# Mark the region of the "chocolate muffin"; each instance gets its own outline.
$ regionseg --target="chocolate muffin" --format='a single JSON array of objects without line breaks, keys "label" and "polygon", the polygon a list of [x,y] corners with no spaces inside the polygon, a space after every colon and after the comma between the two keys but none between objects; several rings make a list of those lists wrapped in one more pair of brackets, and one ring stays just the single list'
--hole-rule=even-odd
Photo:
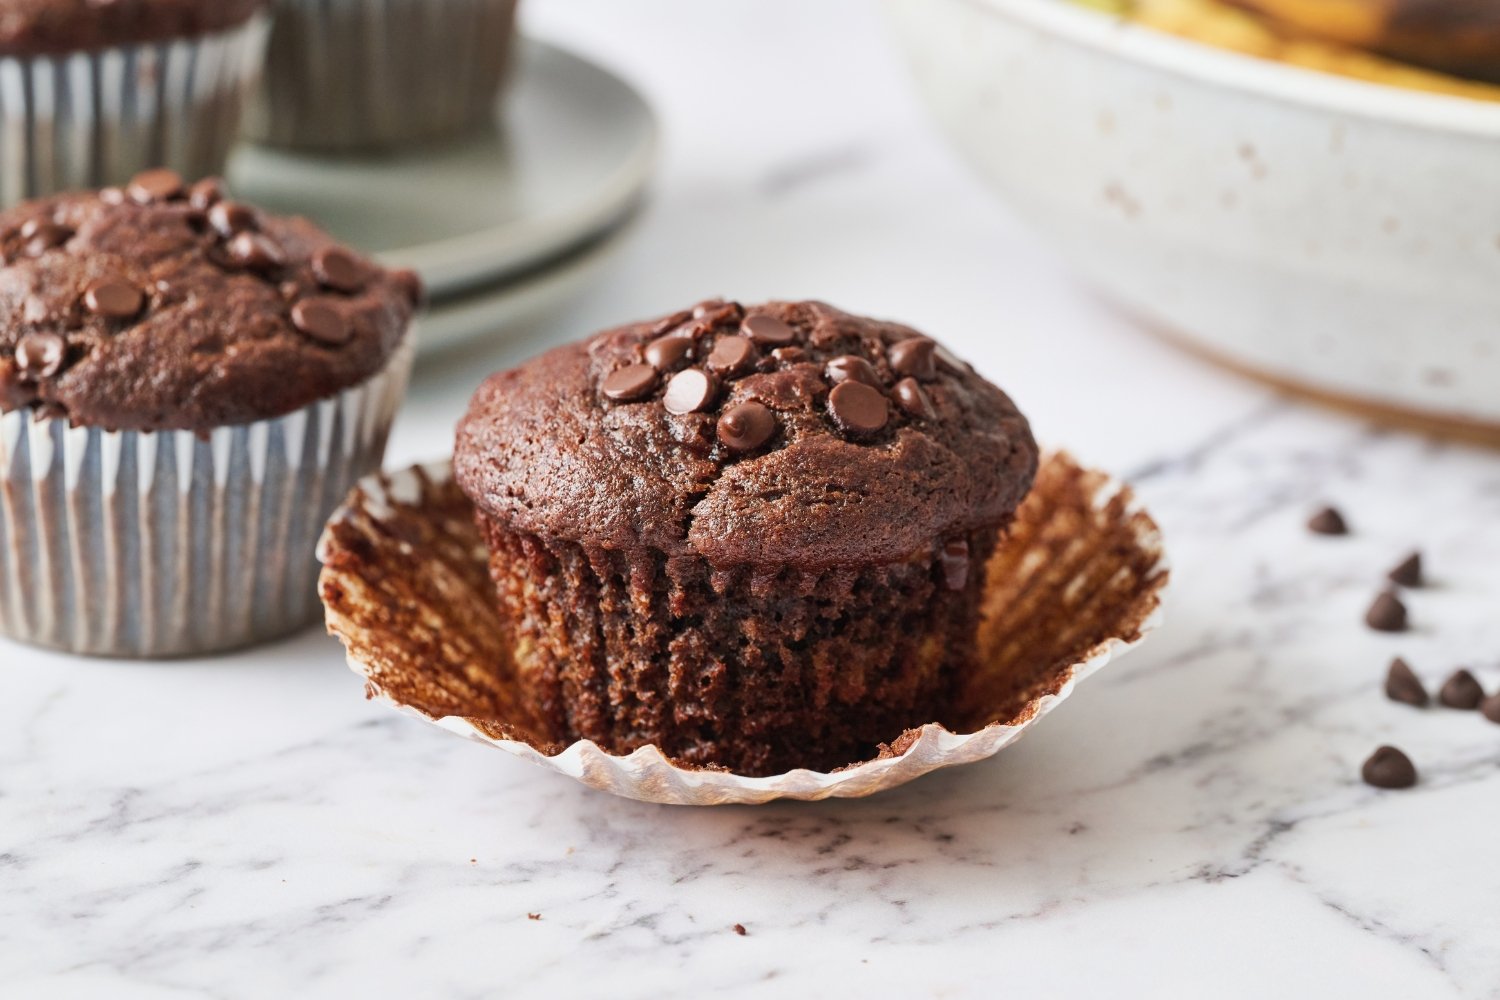
[{"label": "chocolate muffin", "polygon": [[229,198],[217,179],[189,185],[169,170],[139,174],[122,188],[51,197],[0,214],[0,630],[12,637],[83,652],[151,656],[206,652],[280,635],[315,618],[313,543],[323,520],[357,477],[376,469],[411,360],[405,336],[421,289],[414,275],[387,272],[300,219],[275,218]]},{"label": "chocolate muffin", "polygon": [[0,6],[0,203],[7,204],[60,191],[121,183],[143,169],[165,166],[193,177],[220,172],[237,133],[241,110],[257,76],[268,25],[263,0],[8,0]]},{"label": "chocolate muffin", "polygon": [[681,761],[761,776],[799,767],[827,770],[864,758],[906,729],[944,718],[957,679],[971,667],[985,561],[1033,482],[1039,456],[1027,423],[1008,397],[930,339],[905,326],[856,317],[815,301],[755,306],[715,301],[657,320],[613,329],[489,378],[479,390],[457,432],[457,481],[475,505],[515,654],[535,710],[561,739],[589,739],[620,754],[651,743]]}]

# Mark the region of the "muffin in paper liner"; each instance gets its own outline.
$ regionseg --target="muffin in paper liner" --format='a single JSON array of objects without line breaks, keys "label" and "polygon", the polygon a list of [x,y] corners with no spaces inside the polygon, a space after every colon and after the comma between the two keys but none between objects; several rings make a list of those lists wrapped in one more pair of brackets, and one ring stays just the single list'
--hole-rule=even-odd
[{"label": "muffin in paper liner", "polygon": [[37,420],[28,409],[0,414],[0,633],[15,640],[76,653],[124,657],[175,657],[216,652],[273,639],[309,625],[318,614],[314,544],[325,519],[358,480],[379,468],[391,426],[403,395],[415,352],[409,337],[378,373],[345,391],[278,418],[214,429],[201,437],[192,431],[118,432],[71,425],[63,418]]},{"label": "muffin in paper liner", "polygon": [[241,25],[204,35],[59,54],[0,56],[0,204],[6,205],[60,191],[120,184],[147,168],[168,167],[191,179],[221,173],[239,130],[241,113],[259,76],[270,21],[260,13]]},{"label": "muffin in paper liner", "polygon": [[516,0],[274,0],[275,24],[267,51],[264,78],[247,120],[247,133],[257,141],[280,147],[326,152],[348,152],[385,149],[457,135],[489,123],[512,57]]},{"label": "muffin in paper liner", "polygon": [[324,568],[319,585],[330,631],[344,643],[351,668],[366,678],[366,693],[454,732],[552,768],[603,791],[656,803],[703,805],[864,796],[899,785],[935,769],[986,759],[1011,743],[1070,694],[1077,683],[1143,640],[1156,625],[1169,574],[1159,530],[1128,489],[1102,473],[1085,469],[1063,452],[1045,458],[1035,486],[990,561],[979,640],[981,666],[945,718],[896,734],[870,759],[826,773],[799,769],[766,778],[674,763],[653,746],[616,756],[587,740],[565,745],[552,739],[526,707],[504,642],[483,544],[468,500],[453,482],[447,462],[365,479],[331,520],[318,547]]}]

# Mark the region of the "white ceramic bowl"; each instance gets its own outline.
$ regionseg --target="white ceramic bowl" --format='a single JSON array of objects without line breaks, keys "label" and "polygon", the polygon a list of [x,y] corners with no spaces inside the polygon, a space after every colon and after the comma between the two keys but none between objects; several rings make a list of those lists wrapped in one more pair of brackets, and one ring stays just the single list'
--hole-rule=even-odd
[{"label": "white ceramic bowl", "polygon": [[1500,427],[1500,105],[1401,90],[1253,59],[1163,34],[1057,0],[886,0],[922,93],[957,148],[1018,211],[1050,236],[1101,288],[1151,325],[1240,368],[1330,397],[1483,432]]}]

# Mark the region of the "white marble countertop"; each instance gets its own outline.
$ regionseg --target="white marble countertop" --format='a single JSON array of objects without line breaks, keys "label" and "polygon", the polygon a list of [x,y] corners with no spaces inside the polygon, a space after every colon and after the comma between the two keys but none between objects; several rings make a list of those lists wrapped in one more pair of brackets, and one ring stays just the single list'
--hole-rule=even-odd
[{"label": "white marble countertop", "polygon": [[[393,463],[445,454],[451,424],[478,378],[554,339],[719,293],[745,299],[810,295],[922,326],[957,346],[1018,398],[1045,440],[1134,479],[1166,530],[1178,572],[1165,629],[998,758],[864,801],[691,811],[617,800],[367,703],[334,642],[316,634],[218,661],[147,665],[80,661],[0,643],[0,989],[5,997],[524,996],[895,995],[1500,997],[1500,728],[1472,714],[1391,705],[1379,692],[1385,662],[1402,653],[1432,682],[1468,663],[1492,691],[1500,684],[1500,456],[1369,428],[1286,400],[1181,356],[1113,316],[969,177],[927,126],[874,9],[859,3],[530,0],[531,30],[597,56],[639,82],[659,104],[667,130],[664,169],[639,232],[596,289],[532,337],[440,359],[420,375],[393,445]],[[1381,572],[1415,545],[1426,551],[1436,585],[1413,596],[1414,632],[1380,636],[1359,624]],[[1423,773],[1416,790],[1380,793],[1357,782],[1358,763],[1382,741],[1406,747]],[[1349,539],[1312,539],[1301,524],[1323,498],[1339,501],[1358,529]]]}]

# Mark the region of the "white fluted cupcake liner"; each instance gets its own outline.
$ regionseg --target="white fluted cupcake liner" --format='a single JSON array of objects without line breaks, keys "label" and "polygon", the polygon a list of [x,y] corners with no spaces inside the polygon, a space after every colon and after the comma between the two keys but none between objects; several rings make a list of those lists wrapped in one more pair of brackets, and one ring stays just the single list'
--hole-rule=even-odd
[{"label": "white fluted cupcake liner", "polygon": [[766,778],[677,764],[652,745],[618,756],[590,741],[554,742],[530,716],[506,647],[487,567],[487,553],[473,522],[473,508],[453,482],[448,462],[366,479],[331,520],[318,548],[325,566],[320,583],[329,629],[345,644],[349,665],[366,679],[367,693],[421,719],[621,796],[666,804],[705,805],[864,796],[897,786],[936,769],[975,762],[998,753],[1062,703],[1082,680],[1142,642],[1157,625],[1169,574],[1159,531],[1127,487],[1058,453],[1045,458],[1036,486],[989,564],[978,665],[949,719],[892,735],[875,757],[829,773],[798,770]]},{"label": "white fluted cupcake liner", "polygon": [[264,79],[246,129],[252,138],[272,145],[323,151],[346,151],[388,148],[459,134],[489,122],[511,58],[516,0],[275,0],[275,27],[268,50]]},{"label": "white fluted cupcake liner", "polygon": [[83,654],[126,657],[174,657],[215,652],[278,638],[318,618],[314,546],[324,520],[358,479],[378,469],[414,356],[409,340],[379,374],[348,390],[280,418],[215,429],[202,438],[190,431],[120,432],[69,426],[66,419],[37,420],[26,410],[0,415],[0,634],[21,641]]},{"label": "white fluted cupcake liner", "polygon": [[260,15],[235,28],[198,37],[58,55],[0,56],[0,205],[55,192],[120,184],[147,168],[168,167],[191,179],[222,172],[230,148],[237,136],[241,113],[260,71],[270,21]]}]

